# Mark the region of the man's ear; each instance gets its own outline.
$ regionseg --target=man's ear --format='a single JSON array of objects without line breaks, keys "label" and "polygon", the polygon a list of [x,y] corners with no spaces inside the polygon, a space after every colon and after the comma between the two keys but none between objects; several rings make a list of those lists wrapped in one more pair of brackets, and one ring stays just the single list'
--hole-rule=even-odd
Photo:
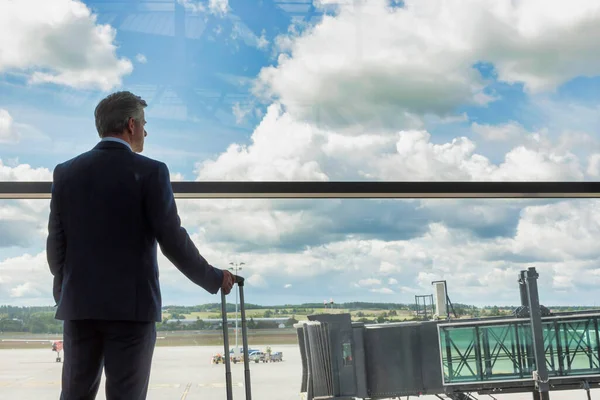
[{"label": "man's ear", "polygon": [[135,124],[135,120],[134,119],[130,117],[128,121],[128,127],[130,131],[129,133],[132,134],[134,133]]}]

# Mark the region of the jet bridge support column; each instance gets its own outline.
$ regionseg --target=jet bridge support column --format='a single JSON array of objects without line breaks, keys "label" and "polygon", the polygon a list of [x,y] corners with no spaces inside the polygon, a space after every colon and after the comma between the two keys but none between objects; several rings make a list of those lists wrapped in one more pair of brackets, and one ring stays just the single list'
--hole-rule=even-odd
[{"label": "jet bridge support column", "polygon": [[521,271],[518,281],[519,283],[519,289],[521,304],[521,306],[529,307],[529,302],[527,286],[526,281],[526,271]]},{"label": "jet bridge support column", "polygon": [[536,370],[534,374],[536,385],[536,389],[533,394],[534,400],[549,400],[549,393],[548,372],[546,362],[544,340],[542,327],[541,312],[539,300],[539,295],[537,283],[538,274],[533,266],[527,270],[521,272],[520,284],[526,286],[529,310],[532,332],[532,337],[535,359]]}]

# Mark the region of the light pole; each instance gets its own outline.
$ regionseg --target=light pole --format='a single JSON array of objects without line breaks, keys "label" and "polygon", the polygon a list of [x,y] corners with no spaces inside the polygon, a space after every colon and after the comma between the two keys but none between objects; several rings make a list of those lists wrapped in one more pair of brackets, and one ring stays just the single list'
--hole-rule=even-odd
[{"label": "light pole", "polygon": [[[235,290],[236,298],[235,319],[235,350],[234,354],[237,353],[238,349],[238,290],[237,285]],[[233,267],[228,268],[229,270],[234,271],[234,275],[238,275],[238,270],[242,270],[242,265],[246,265],[242,262],[240,263],[236,263],[230,262],[230,263]]]}]

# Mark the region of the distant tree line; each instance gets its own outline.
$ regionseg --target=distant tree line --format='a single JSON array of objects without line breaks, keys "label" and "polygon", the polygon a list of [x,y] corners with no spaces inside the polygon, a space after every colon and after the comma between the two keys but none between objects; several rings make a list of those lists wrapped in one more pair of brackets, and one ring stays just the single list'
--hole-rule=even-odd
[{"label": "distant tree line", "polygon": [[[415,309],[415,304],[391,303],[350,302],[348,303],[335,303],[332,305],[328,303],[327,307],[355,310],[366,309],[384,310],[403,309]],[[308,309],[322,309],[325,305],[322,303],[311,303],[276,305],[259,305],[250,303],[246,303],[245,310],[290,310],[287,312],[296,313]],[[164,311],[169,313],[184,314],[189,314],[195,312],[212,312],[221,313],[221,303],[209,303],[207,304],[191,306],[168,305],[163,307]],[[235,303],[227,303],[226,308],[227,312],[235,312]]]},{"label": "distant tree line", "polygon": [[23,332],[43,334],[59,334],[63,332],[63,326],[62,321],[55,319],[55,307],[28,307],[0,306],[0,332]]},{"label": "distant tree line", "polygon": [[[195,321],[191,323],[184,323],[179,320],[175,321],[169,320],[164,320],[160,323],[157,324],[157,331],[192,331],[214,329],[221,329],[220,326],[208,323],[197,317]],[[256,321],[252,318],[250,318],[247,323],[247,328],[252,330],[263,329],[275,329],[279,328],[279,323],[271,321]],[[299,321],[294,318],[290,318],[283,323],[286,328],[290,328]],[[234,325],[231,321],[229,325]]]},{"label": "distant tree line", "polygon": [[[59,334],[63,332],[62,322],[54,318],[56,310],[54,307],[22,307],[6,306],[0,306],[0,332],[25,332],[41,334]],[[334,308],[340,308],[352,310],[381,310],[386,311],[375,316],[368,316],[362,311],[356,313],[358,320],[367,323],[383,323],[389,321],[397,321],[398,311],[415,311],[415,304],[351,302],[347,303],[336,304]],[[300,305],[264,306],[253,304],[247,304],[248,309],[259,310],[265,310],[262,316],[266,318],[279,316],[290,317],[285,323],[285,327],[290,327],[297,322],[295,314],[310,314],[318,310],[323,312],[323,304],[317,303],[305,303]],[[458,317],[468,316],[477,317],[511,315],[516,306],[492,306],[478,307],[470,305],[456,303],[452,305]],[[193,312],[214,312],[214,318],[220,318],[221,303],[213,303],[195,306],[179,306],[173,305],[163,307],[163,311],[169,314],[170,319],[183,319],[185,314],[189,314]],[[180,322],[168,323],[166,320],[156,325],[158,330],[202,330],[211,328],[210,324],[198,318],[191,324],[184,324]],[[270,321],[256,321],[251,318],[248,322],[248,329],[271,329],[278,328],[278,324]],[[596,309],[596,307],[584,306],[553,306],[549,305],[548,308],[557,312],[569,312]],[[235,312],[235,304],[227,304],[227,312]],[[404,318],[406,320],[416,320],[416,316]]]},{"label": "distant tree line", "polygon": [[[266,309],[261,315],[265,318],[270,318],[279,316],[292,315],[299,313],[312,313],[316,310],[312,309],[291,308],[289,309]],[[167,313],[169,319],[174,319],[183,320],[187,318],[185,311],[180,309],[175,309],[174,308],[162,310]],[[208,316],[209,319],[216,319],[221,318],[221,314],[220,310],[207,311],[216,313]],[[228,310],[228,313],[231,313],[235,310]],[[190,314],[198,311],[190,311],[189,314]]]}]

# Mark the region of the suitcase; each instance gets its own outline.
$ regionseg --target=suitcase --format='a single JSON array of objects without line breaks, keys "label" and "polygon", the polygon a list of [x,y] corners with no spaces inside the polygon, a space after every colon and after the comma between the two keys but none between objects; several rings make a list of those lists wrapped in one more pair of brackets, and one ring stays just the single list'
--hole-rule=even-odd
[{"label": "suitcase", "polygon": [[[245,311],[245,305],[243,288],[244,286],[244,278],[239,276],[234,275],[234,290],[237,283],[239,291],[239,296],[241,320],[243,349],[244,373],[246,400],[251,400],[251,386],[248,353],[247,330]],[[223,323],[224,348],[226,376],[226,386],[227,400],[233,400],[232,388],[231,365],[228,332],[226,305],[226,295],[221,291],[221,296]]]}]

